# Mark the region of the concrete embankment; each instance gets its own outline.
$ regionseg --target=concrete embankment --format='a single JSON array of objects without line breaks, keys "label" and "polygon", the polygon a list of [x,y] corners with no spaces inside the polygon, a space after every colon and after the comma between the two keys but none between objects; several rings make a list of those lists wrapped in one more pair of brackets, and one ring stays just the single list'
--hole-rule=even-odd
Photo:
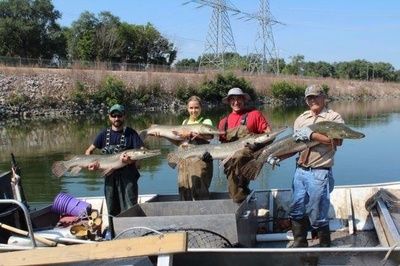
[{"label": "concrete embankment", "polygon": [[[63,69],[17,68],[11,68],[1,67],[0,72],[0,117],[19,116],[25,117],[42,116],[65,116],[77,114],[84,112],[104,112],[107,106],[90,104],[84,107],[79,107],[70,100],[70,96],[75,88],[77,82],[84,84],[88,91],[96,91],[103,79],[107,76],[112,75],[123,81],[127,89],[135,90],[139,87],[148,87],[155,83],[168,95],[173,95],[174,90],[179,86],[186,85],[197,86],[206,80],[210,80],[215,77],[215,73],[201,73],[146,72],[111,71],[99,70]],[[335,100],[344,100],[400,98],[400,83],[386,83],[371,81],[340,80],[328,78],[308,78],[292,76],[246,75],[237,73],[237,76],[242,77],[251,82],[260,96],[262,102],[271,103],[271,84],[278,81],[284,80],[305,85],[314,83],[327,84],[330,89],[330,96]],[[150,110],[174,109],[170,106],[182,107],[182,104],[173,97],[164,97],[161,99],[157,99],[148,104],[140,106],[143,111]]]}]

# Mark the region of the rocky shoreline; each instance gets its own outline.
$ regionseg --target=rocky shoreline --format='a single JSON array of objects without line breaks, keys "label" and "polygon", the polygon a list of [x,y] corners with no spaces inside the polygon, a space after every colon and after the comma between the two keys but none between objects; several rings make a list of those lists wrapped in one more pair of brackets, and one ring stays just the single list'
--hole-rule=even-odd
[{"label": "rocky shoreline", "polygon": [[[11,117],[15,118],[30,119],[45,117],[51,118],[75,116],[85,114],[103,114],[107,113],[107,107],[103,104],[98,105],[90,103],[83,107],[79,106],[70,100],[70,95],[77,81],[84,83],[90,90],[95,90],[100,78],[95,75],[105,75],[103,71],[90,71],[39,69],[0,69],[0,120]],[[159,98],[154,97],[146,104],[138,102],[132,104],[135,112],[159,111],[164,112],[178,112],[185,109],[185,104],[174,97],[169,97],[167,92],[172,90],[174,86],[171,78],[178,73],[172,73],[169,77],[167,73],[152,73],[149,77],[149,73],[132,72],[112,73],[122,80],[127,84],[137,84],[138,81],[149,84],[152,78],[161,83],[166,96]],[[385,83],[367,83],[348,81],[346,85],[343,81],[325,80],[334,89],[331,94],[331,100],[338,101],[350,101],[400,98],[400,84],[393,84],[392,88],[386,88]],[[290,100],[284,103],[267,96],[261,96],[254,104],[280,105],[281,104],[288,105],[299,104]],[[184,77],[187,82],[198,83],[200,78],[188,74]],[[259,79],[252,81],[252,77],[245,77],[254,83],[257,91],[261,91],[259,83],[263,83]],[[267,77],[269,84],[275,78]],[[303,81],[299,78],[300,82],[315,82],[309,80]],[[182,76],[179,76],[177,82],[181,82]],[[210,107],[214,107],[210,104],[206,103]],[[317,82],[321,82],[320,78]]]}]

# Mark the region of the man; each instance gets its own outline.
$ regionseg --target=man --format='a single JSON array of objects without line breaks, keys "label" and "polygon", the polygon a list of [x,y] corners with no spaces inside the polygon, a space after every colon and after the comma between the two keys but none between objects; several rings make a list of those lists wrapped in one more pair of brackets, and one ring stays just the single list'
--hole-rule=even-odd
[{"label": "man", "polygon": [[294,237],[294,242],[293,247],[307,247],[308,243],[306,238],[309,225],[311,224],[312,228],[317,231],[321,247],[329,247],[331,243],[329,226],[328,213],[330,205],[329,195],[333,188],[333,182],[332,169],[336,147],[342,145],[342,140],[336,139],[330,139],[326,136],[317,132],[313,132],[306,126],[323,121],[332,121],[340,123],[345,123],[340,115],[332,110],[328,109],[326,105],[326,96],[321,86],[317,85],[311,85],[305,89],[305,100],[309,108],[295,120],[294,127],[294,138],[297,140],[311,140],[320,142],[317,146],[307,149],[300,153],[297,162],[297,166],[293,180],[293,191],[292,200],[290,208],[290,214],[292,221],[292,229]]},{"label": "man", "polygon": [[[121,160],[128,165],[113,172],[105,177],[105,197],[109,215],[115,216],[123,211],[128,209],[136,204],[138,199],[138,186],[137,182],[140,176],[137,168],[135,162],[122,153]],[[143,147],[143,143],[138,134],[135,130],[129,127],[124,127],[126,115],[124,106],[115,103],[109,110],[108,114],[111,127],[104,129],[98,134],[93,143],[87,149],[85,153],[87,155],[92,154],[95,149],[100,149],[102,153],[107,154],[117,153],[127,149],[138,149]],[[89,170],[96,170],[98,167],[98,163],[94,163],[89,166]],[[110,228],[112,228],[112,221],[110,218]]]},{"label": "man", "polygon": [[[268,122],[261,112],[255,109],[246,108],[246,103],[251,100],[250,96],[239,88],[233,88],[228,91],[227,96],[222,99],[222,102],[230,105],[232,112],[227,116],[221,119],[218,126],[218,129],[227,133],[220,136],[220,142],[230,142],[246,136],[251,133],[259,134],[272,131]],[[238,172],[239,168],[253,158],[252,155],[253,151],[246,149],[239,154],[235,154],[234,159],[230,164],[226,164],[225,170],[228,180],[228,189],[230,196],[234,201],[239,203],[243,201],[251,191],[248,189],[249,180],[242,178]]]}]

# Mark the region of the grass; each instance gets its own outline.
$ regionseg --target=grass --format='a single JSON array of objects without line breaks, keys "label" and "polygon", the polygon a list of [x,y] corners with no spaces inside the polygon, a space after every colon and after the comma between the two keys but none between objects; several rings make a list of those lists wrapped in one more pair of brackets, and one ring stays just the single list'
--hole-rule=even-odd
[{"label": "grass", "polygon": [[[216,77],[216,72],[196,73],[157,72],[145,71],[109,71],[105,70],[100,67],[96,70],[88,70],[82,69],[78,66],[68,69],[25,68],[21,67],[8,67],[0,66],[0,74],[7,76],[37,76],[44,79],[48,75],[64,81],[61,90],[58,88],[52,88],[52,82],[44,82],[48,88],[43,88],[47,91],[58,94],[70,93],[74,88],[75,82],[81,82],[87,85],[89,90],[96,90],[104,78],[109,75],[114,76],[123,81],[128,89],[133,90],[140,88],[154,86],[155,83],[159,84],[160,90],[168,92],[174,92],[183,83],[192,87],[197,87],[203,82],[207,80],[212,80]],[[316,84],[326,84],[330,87],[329,95],[344,98],[348,97],[353,98],[362,98],[366,96],[373,98],[396,97],[400,97],[400,83],[395,83],[371,81],[363,81],[347,80],[328,78],[317,78],[281,75],[277,76],[266,74],[261,75],[257,74],[251,75],[246,73],[234,72],[239,77],[243,77],[251,83],[259,95],[271,96],[271,84],[278,81],[285,81],[301,85]]]}]

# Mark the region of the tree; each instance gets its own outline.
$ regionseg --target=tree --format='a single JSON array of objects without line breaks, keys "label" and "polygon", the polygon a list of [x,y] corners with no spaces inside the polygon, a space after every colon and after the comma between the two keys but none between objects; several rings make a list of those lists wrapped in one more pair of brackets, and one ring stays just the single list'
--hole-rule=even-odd
[{"label": "tree", "polygon": [[55,21],[61,17],[60,11],[55,10],[50,0],[5,0],[0,2],[0,54],[6,56],[19,56],[25,58],[50,58],[55,53],[63,56],[66,54],[65,47],[65,36],[60,26]]},{"label": "tree", "polygon": [[143,64],[171,65],[176,58],[177,52],[174,47],[175,46],[165,38],[149,23],[145,25],[132,25],[125,23],[123,23],[120,28],[119,32],[122,39],[123,45],[122,51],[127,62]]},{"label": "tree", "polygon": [[304,66],[305,64],[303,55],[296,55],[292,57],[291,58],[291,62],[285,66],[284,70],[283,68],[283,73],[291,75],[303,75],[304,71]]}]

